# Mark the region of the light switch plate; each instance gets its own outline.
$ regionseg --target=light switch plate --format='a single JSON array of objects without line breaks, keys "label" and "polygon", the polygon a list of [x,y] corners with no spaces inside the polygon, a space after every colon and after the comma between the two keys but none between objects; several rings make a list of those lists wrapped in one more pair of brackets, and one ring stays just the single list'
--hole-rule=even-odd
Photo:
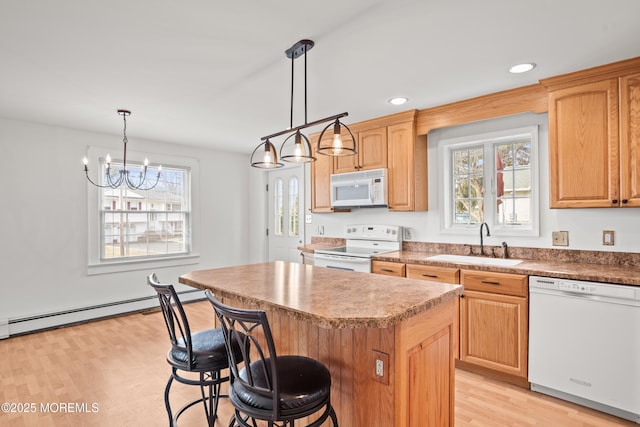
[{"label": "light switch plate", "polygon": [[568,246],[568,231],[556,231],[552,232],[552,245],[555,246]]},{"label": "light switch plate", "polygon": [[602,245],[613,246],[614,244],[614,231],[612,230],[603,230],[602,241]]}]

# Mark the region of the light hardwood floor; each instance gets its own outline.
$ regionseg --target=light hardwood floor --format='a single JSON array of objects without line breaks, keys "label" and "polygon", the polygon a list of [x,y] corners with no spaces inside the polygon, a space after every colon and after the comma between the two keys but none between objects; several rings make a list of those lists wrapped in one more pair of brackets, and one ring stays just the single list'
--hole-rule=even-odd
[{"label": "light hardwood floor", "polygon": [[[14,427],[81,426],[168,426],[163,400],[164,388],[170,371],[165,359],[168,341],[160,312],[148,314],[135,314],[16,337],[0,341],[0,402],[12,403],[14,410],[36,410],[30,413],[0,413],[0,426]],[[456,427],[497,426],[587,427],[632,426],[636,424],[569,403],[459,370],[456,374],[456,406],[455,423]],[[197,302],[185,306],[193,330],[199,330],[213,326],[213,312],[208,302]],[[174,383],[171,396],[175,407],[199,395],[198,389]],[[201,408],[193,408],[181,417],[181,427],[206,425]],[[230,405],[225,400],[219,410],[220,419],[215,425],[227,426],[231,411]],[[62,406],[69,403],[71,408],[83,409],[88,412],[71,412]]]}]

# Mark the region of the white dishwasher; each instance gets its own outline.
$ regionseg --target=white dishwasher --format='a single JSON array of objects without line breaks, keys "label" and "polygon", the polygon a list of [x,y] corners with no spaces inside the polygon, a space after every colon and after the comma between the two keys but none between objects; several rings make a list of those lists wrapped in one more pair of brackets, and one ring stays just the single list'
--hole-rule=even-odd
[{"label": "white dishwasher", "polygon": [[529,281],[530,298],[529,341],[529,379],[532,390],[570,401],[640,423],[640,287],[530,276]]}]

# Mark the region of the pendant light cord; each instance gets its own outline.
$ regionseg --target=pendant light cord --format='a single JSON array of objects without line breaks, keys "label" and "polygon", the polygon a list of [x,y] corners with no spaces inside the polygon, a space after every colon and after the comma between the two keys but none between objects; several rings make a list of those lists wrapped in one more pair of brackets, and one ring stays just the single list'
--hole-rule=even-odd
[{"label": "pendant light cord", "polygon": [[304,65],[304,102],[305,120],[305,124],[307,124],[308,123],[307,118],[307,50],[308,50],[306,46],[304,48],[304,60],[305,58]]},{"label": "pendant light cord", "polygon": [[291,86],[290,107],[290,129],[293,128],[293,114],[294,92],[294,64],[295,56],[291,54]]}]

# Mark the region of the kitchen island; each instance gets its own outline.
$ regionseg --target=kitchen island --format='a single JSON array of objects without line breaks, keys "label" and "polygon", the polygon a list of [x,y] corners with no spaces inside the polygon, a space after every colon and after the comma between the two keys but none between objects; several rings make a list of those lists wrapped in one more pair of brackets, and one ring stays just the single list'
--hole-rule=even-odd
[{"label": "kitchen island", "polygon": [[293,263],[273,262],[195,271],[179,277],[180,283],[211,291],[225,303],[233,306],[262,309],[267,312],[278,354],[301,354],[317,359],[328,367],[332,376],[332,402],[342,427],[359,427],[452,426],[454,422],[454,331],[455,299],[461,292],[462,286],[338,270]]}]

